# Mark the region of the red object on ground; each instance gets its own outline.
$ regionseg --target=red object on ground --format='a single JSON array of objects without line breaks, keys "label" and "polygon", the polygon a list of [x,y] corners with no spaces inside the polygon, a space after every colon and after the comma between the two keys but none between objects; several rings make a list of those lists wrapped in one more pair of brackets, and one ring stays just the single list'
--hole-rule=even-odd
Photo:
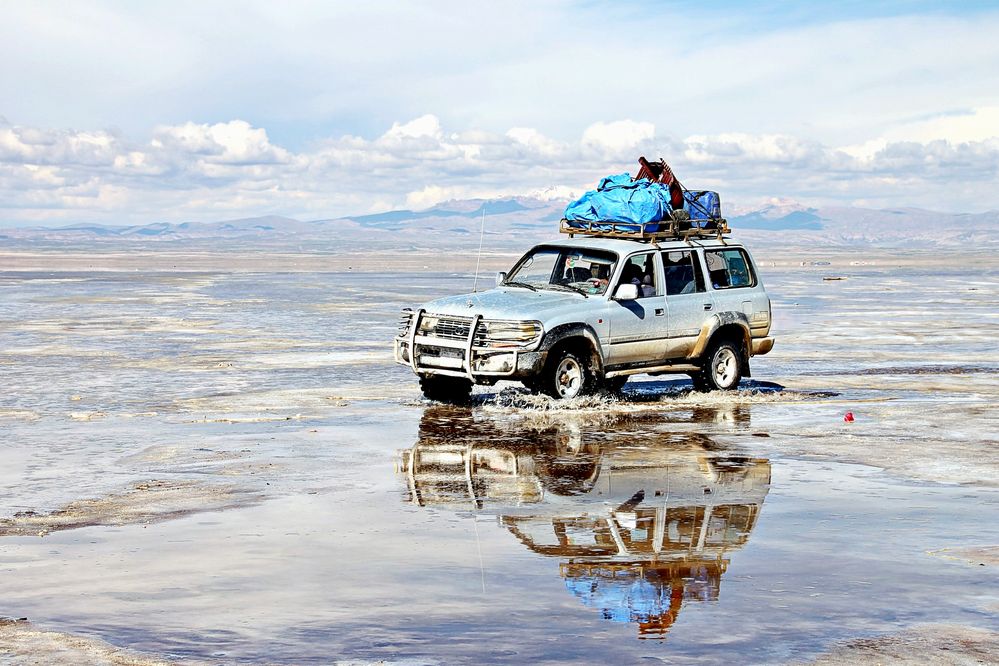
[{"label": "red object on ground", "polygon": [[847,422],[854,422],[855,418],[854,419],[854,414],[851,412],[847,412],[844,417],[844,421]]}]

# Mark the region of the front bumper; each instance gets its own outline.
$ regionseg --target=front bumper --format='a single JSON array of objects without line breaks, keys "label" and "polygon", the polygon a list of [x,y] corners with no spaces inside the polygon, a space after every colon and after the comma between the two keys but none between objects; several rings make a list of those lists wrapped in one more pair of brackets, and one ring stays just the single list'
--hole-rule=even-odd
[{"label": "front bumper", "polygon": [[472,319],[467,336],[460,339],[446,338],[417,334],[423,310],[415,312],[407,334],[394,338],[394,356],[396,362],[408,366],[419,375],[433,374],[468,378],[477,383],[491,383],[499,379],[519,379],[536,375],[543,366],[547,355],[547,351],[532,351],[520,348],[497,348],[477,344],[476,333],[482,317],[478,316]]}]

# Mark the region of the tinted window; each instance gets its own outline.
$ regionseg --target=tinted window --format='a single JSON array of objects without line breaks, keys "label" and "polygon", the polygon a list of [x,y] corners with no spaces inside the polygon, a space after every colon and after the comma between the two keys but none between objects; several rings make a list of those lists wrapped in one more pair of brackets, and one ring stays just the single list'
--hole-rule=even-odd
[{"label": "tinted window", "polygon": [[635,284],[638,288],[640,298],[659,295],[658,291],[656,275],[654,254],[648,253],[630,257],[625,263],[619,284]]},{"label": "tinted window", "polygon": [[701,292],[705,291],[704,281],[699,260],[696,253],[689,251],[673,251],[662,253],[664,268],[664,279],[667,296]]},{"label": "tinted window", "polygon": [[740,249],[727,249],[705,251],[705,258],[710,278],[713,288],[720,289],[755,286],[756,281],[751,269],[751,265],[744,250]]}]

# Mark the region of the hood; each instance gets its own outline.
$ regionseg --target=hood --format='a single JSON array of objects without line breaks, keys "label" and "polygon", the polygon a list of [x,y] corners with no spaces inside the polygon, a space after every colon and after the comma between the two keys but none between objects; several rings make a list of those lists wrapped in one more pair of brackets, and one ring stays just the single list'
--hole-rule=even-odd
[{"label": "hood", "polygon": [[472,317],[478,314],[487,319],[530,320],[544,319],[547,312],[564,307],[574,301],[582,301],[584,296],[573,293],[544,290],[533,292],[526,288],[506,287],[498,287],[488,291],[441,298],[422,305],[423,309],[429,313],[453,316]]}]

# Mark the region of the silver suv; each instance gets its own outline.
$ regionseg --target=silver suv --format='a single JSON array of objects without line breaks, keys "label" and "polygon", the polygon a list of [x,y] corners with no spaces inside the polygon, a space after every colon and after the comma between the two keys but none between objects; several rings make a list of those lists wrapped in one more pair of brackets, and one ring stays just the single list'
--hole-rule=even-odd
[{"label": "silver suv", "polygon": [[632,374],[688,374],[698,390],[734,389],[750,373],[749,358],[772,350],[770,302],[748,250],[720,234],[716,237],[648,242],[616,238],[580,237],[538,245],[525,254],[508,274],[498,273],[496,287],[487,291],[443,298],[403,312],[393,351],[397,362],[413,368],[426,398],[457,403],[468,398],[473,384],[493,384],[500,380],[521,381],[528,389],[558,398],[572,398],[601,390],[619,390]]}]

